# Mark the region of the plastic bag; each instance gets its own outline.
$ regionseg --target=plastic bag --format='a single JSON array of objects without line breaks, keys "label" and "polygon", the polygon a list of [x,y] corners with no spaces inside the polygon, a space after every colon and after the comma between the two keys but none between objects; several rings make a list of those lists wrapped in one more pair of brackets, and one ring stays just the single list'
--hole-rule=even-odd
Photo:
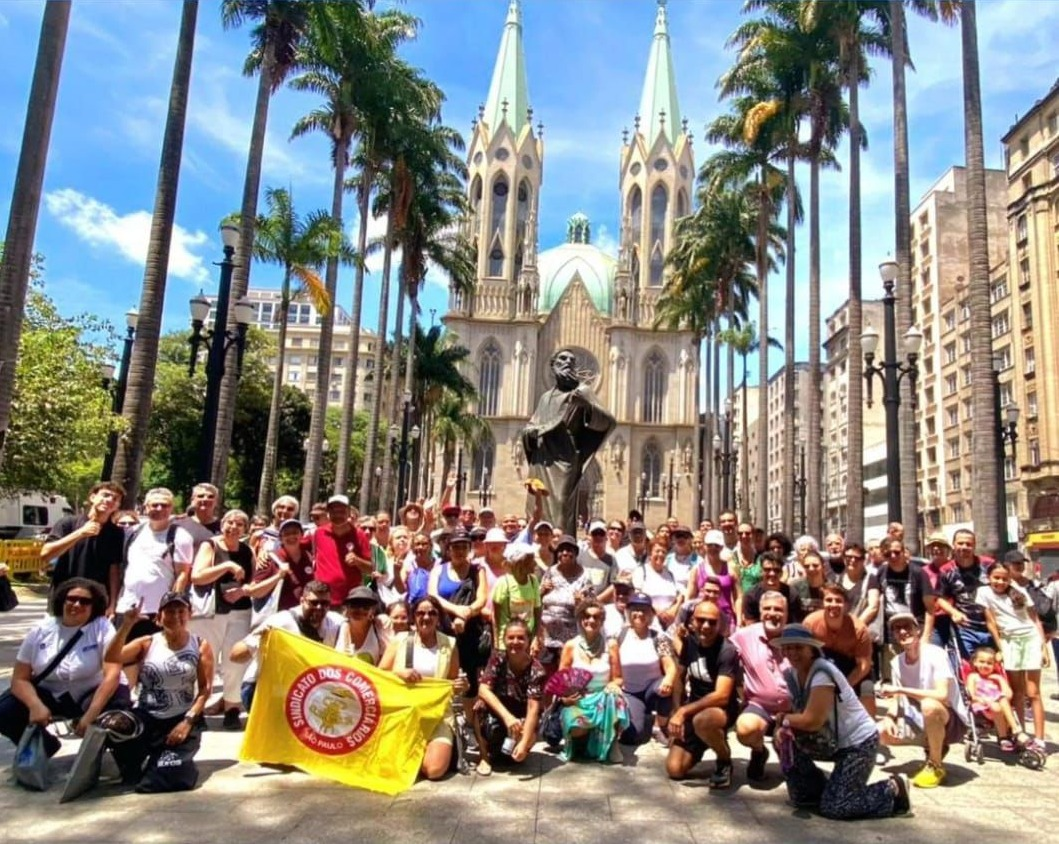
[{"label": "plastic bag", "polygon": [[47,778],[48,758],[44,741],[44,727],[32,723],[25,730],[18,744],[13,765],[13,771],[16,781],[23,786],[30,789],[40,791],[46,790],[48,786]]}]

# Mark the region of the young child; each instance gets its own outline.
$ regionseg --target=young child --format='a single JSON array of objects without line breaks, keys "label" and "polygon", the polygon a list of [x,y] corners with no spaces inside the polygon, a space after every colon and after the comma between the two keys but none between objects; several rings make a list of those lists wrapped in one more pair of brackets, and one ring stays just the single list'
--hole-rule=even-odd
[{"label": "young child", "polygon": [[1016,742],[1012,740],[1012,736],[1021,743],[1029,739],[1020,729],[1012,708],[1012,690],[1005,676],[998,668],[995,651],[988,647],[980,647],[973,652],[972,659],[973,671],[968,674],[964,684],[975,713],[983,713],[994,723],[1001,749],[1006,752],[1012,752],[1017,749]]},{"label": "young child", "polygon": [[1044,707],[1039,694],[1041,669],[1049,665],[1049,655],[1045,645],[1046,639],[1032,601],[1024,589],[1012,583],[1009,565],[999,560],[989,570],[989,585],[978,587],[975,601],[984,608],[987,627],[998,646],[1013,694],[1012,705],[1015,712],[1022,713],[1027,699],[1032,707],[1035,739],[1030,743],[1032,748],[1042,752],[1046,751]]}]

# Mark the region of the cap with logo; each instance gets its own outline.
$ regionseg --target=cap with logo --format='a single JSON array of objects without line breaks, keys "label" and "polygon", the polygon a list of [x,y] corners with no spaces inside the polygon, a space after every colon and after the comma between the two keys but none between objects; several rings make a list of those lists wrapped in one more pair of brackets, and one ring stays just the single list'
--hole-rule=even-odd
[{"label": "cap with logo", "polygon": [[342,505],[347,507],[351,505],[349,499],[346,495],[338,494],[334,494],[327,501],[327,505],[330,506],[334,504]]}]

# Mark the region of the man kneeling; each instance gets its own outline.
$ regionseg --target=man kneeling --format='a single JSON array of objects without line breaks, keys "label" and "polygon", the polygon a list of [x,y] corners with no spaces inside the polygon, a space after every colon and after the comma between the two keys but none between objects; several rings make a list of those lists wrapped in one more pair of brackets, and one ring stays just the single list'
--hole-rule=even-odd
[{"label": "man kneeling", "polygon": [[[717,757],[715,770],[709,781],[712,788],[726,788],[731,785],[732,773],[731,753],[726,734],[735,721],[737,710],[735,692],[735,680],[738,668],[738,659],[735,649],[721,634],[722,617],[718,605],[701,601],[695,608],[691,617],[691,627],[681,650],[679,664],[679,679],[674,688],[674,708],[667,727],[672,740],[666,761],[666,772],[671,779],[683,779],[702,758],[707,748],[713,750]],[[685,676],[690,682],[690,695],[688,702],[682,702]]]}]

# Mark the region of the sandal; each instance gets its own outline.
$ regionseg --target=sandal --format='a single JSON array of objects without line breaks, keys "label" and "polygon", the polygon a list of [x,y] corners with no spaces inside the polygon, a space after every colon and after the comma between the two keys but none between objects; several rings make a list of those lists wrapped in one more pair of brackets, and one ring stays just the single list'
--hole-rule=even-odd
[{"label": "sandal", "polygon": [[1002,752],[1009,753],[1015,752],[1017,748],[1014,742],[1009,738],[1002,738],[999,743],[1000,749]]},{"label": "sandal", "polygon": [[476,773],[480,776],[486,777],[491,775],[493,769],[490,763],[487,760],[483,759],[478,762],[476,769]]}]

